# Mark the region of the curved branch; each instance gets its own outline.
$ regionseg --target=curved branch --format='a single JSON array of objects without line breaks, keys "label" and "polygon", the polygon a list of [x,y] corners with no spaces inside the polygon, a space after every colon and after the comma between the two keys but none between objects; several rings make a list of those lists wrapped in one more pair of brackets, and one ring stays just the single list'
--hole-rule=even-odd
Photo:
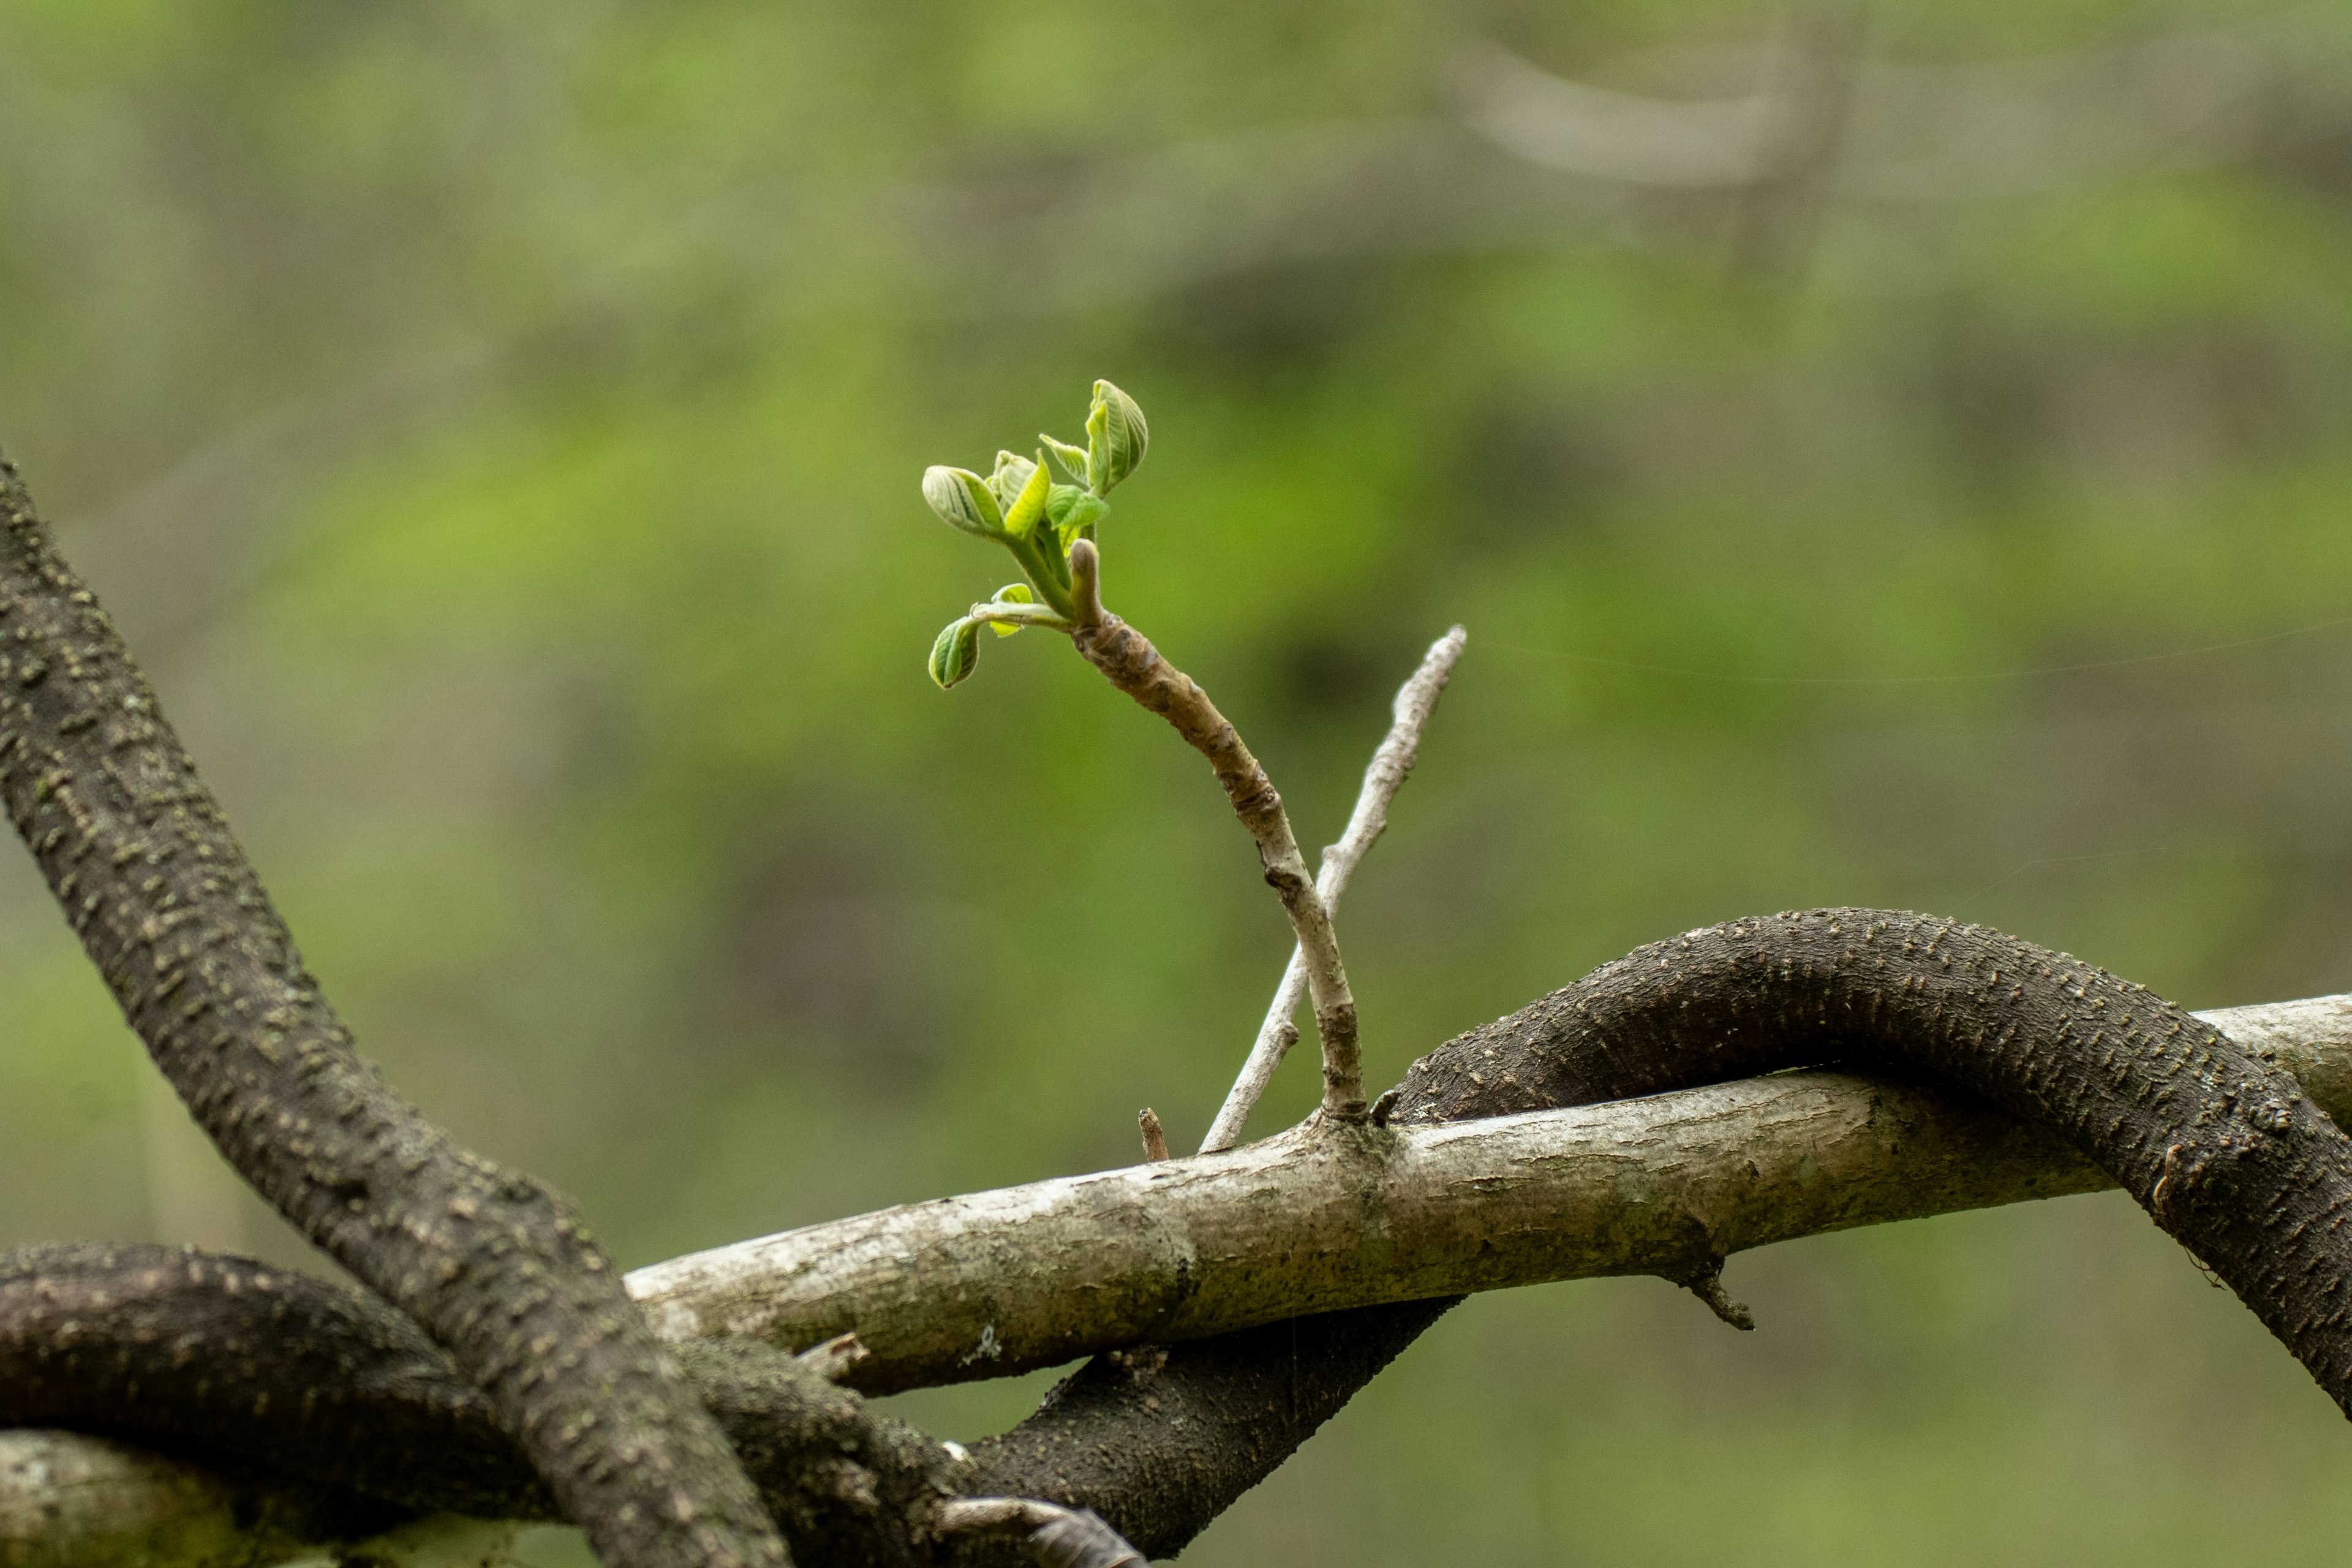
[{"label": "curved branch", "polygon": [[[1668,1090],[1707,1083],[1724,1072],[1848,1057],[1869,1041],[1833,1036],[1858,1024],[1851,1004],[1861,1000],[1874,1030],[1885,1026],[1887,971],[1864,966],[1840,976],[1842,951],[1803,931],[1804,916],[1705,931],[1638,951],[1576,985],[1449,1042],[1414,1065],[1407,1114],[1435,1121],[1505,1104]],[[1283,1325],[1174,1346],[1149,1379],[1129,1376],[1118,1357],[1099,1357],[1054,1392],[1039,1413],[1004,1439],[1016,1444],[1033,1428],[1052,1437],[1051,1451],[1079,1458],[1073,1476],[1102,1485],[1081,1458],[1126,1434],[1152,1431],[1161,1410],[1185,1416],[1187,1463],[1160,1468],[1127,1499],[1150,1529],[1098,1491],[1094,1505],[1152,1553],[1173,1553],[1281,1462],[1458,1298],[1340,1312],[1300,1321],[1286,1343]],[[2158,1059],[2187,1050],[2203,1114],[2217,1085],[2263,1086],[2257,1114],[2288,1087],[2275,1075],[2289,1068],[2336,1118],[2352,1113],[2352,1000],[2334,997],[2184,1017],[2145,991],[2071,959],[1976,928],[1870,911],[1829,911],[1862,931],[1881,919],[1920,921],[1950,944],[1932,956],[1934,981],[1908,994],[1907,1013],[1929,1012],[1930,1039],[1991,1007],[1996,1038],[2013,1021],[1989,985],[2004,950],[2026,962],[2005,971],[2013,987],[2033,975],[2035,1007],[2063,1062],[2040,1060],[2032,1040],[2008,1034],[2002,1053],[2014,1064],[2023,1046],[2029,1093],[2105,1071],[2147,1079],[2116,1047],[2127,1030]],[[1715,1050],[1700,1019],[1679,1017],[1680,1001],[1699,1001],[1709,958],[1721,1000],[1771,1000],[1775,951],[1784,961],[1778,1005],[1728,1006],[1715,1021],[1737,1033],[1771,1018],[1769,1039],[1752,1034],[1735,1053]],[[2289,1135],[2340,1145],[2302,1103],[2289,1113]],[[1312,1394],[1293,1407],[1269,1396],[1270,1373],[1285,1371]],[[2342,1292],[2340,1262],[2305,1285]],[[1953,987],[1955,960],[1979,981],[1974,994]],[[2105,1019],[2078,1034],[2069,1007]],[[1969,1078],[1997,1064],[1990,1054],[1961,1066]],[[1596,999],[1618,1033],[1592,1022]],[[2305,1362],[2342,1404],[2339,1384]],[[2142,1132],[2126,1113],[2115,1131]],[[1651,991],[1646,1021],[1637,1001]]]},{"label": "curved branch", "polygon": [[11,463],[0,461],[0,800],[148,1052],[232,1164],[306,1235],[448,1346],[611,1564],[756,1564],[782,1563],[783,1548],[717,1427],[679,1381],[571,1204],[531,1179],[470,1153],[391,1090],[358,1056],[111,622],[58,553]]},{"label": "curved branch", "polygon": [[[152,1444],[208,1463],[297,1480],[323,1502],[278,1526],[276,1534],[332,1540],[375,1533],[411,1515],[446,1510],[487,1519],[559,1521],[570,1517],[454,1360],[404,1315],[363,1292],[242,1258],[145,1245],[64,1244],[0,1252],[0,1426],[62,1426]],[[829,1385],[784,1354],[737,1340],[675,1347],[685,1379],[760,1485],[761,1498],[801,1553],[814,1562],[927,1563],[935,1560],[932,1508],[971,1467],[946,1446],[868,1410],[861,1395]],[[15,1560],[0,1534],[0,1562]]]},{"label": "curved branch", "polygon": [[[1519,1233],[1522,1259],[1573,1272],[1657,1272],[1682,1280],[1698,1276],[1710,1260],[1710,1244],[1727,1250],[1844,1224],[1908,1216],[2106,1184],[2097,1170],[2044,1133],[1990,1109],[1898,1084],[1835,1073],[1792,1073],[1605,1106],[1398,1131],[1407,1141],[1443,1138],[1456,1152],[1486,1149],[1496,1156],[1479,1174],[1465,1166],[1468,1215],[1483,1205],[1534,1217],[1503,1228],[1463,1232],[1456,1254],[1483,1255],[1497,1237]],[[862,1413],[852,1395],[828,1391],[813,1404],[763,1390],[741,1371],[777,1360],[756,1345],[684,1344],[678,1353],[742,1449],[798,1551],[814,1561],[895,1561],[878,1544],[916,1551],[920,1542],[887,1522],[826,1512],[825,1500],[858,1494],[857,1473],[824,1468],[845,1440],[881,1495],[912,1499],[928,1483],[948,1491],[1017,1493],[1099,1512],[1145,1552],[1171,1553],[1279,1463],[1453,1301],[1407,1301],[1303,1318],[1161,1348],[1101,1356],[1059,1388],[1014,1431],[973,1447],[972,1468],[945,1447]],[[241,1452],[331,1463],[345,1446],[400,1432],[405,1416],[368,1404],[374,1389],[432,1405],[436,1396],[416,1384],[404,1395],[398,1355],[384,1369],[342,1361],[341,1391],[303,1401],[323,1363],[303,1352],[302,1336],[319,1331],[318,1310],[288,1305],[287,1292],[325,1292],[326,1317],[358,1312],[361,1321],[333,1332],[327,1361],[380,1332],[422,1366],[442,1355],[396,1315],[365,1297],[227,1259],[194,1259],[156,1248],[53,1248],[51,1260],[0,1270],[0,1420],[79,1420],[162,1439],[223,1435],[248,1417],[256,1384],[213,1378],[204,1385],[209,1404],[173,1417],[194,1366],[261,1376],[278,1368],[298,1374],[291,1394],[272,1401],[291,1436],[248,1434]],[[2202,1016],[2252,1056],[2294,1073],[2321,1105],[2352,1114],[2352,997],[2247,1007]],[[502,1500],[499,1488],[528,1481],[519,1459],[505,1461],[520,1480],[490,1485],[478,1458],[479,1438],[454,1421],[481,1404],[451,1373],[442,1408],[382,1468],[317,1472],[323,1482],[406,1483],[415,1507],[544,1507]],[[990,1288],[1003,1297],[1034,1281],[1038,1258],[1081,1248],[1083,1240],[1034,1210],[1017,1221],[1001,1215],[992,1229],[1001,1242],[1034,1241],[1031,1255],[1007,1251]],[[64,1316],[83,1325],[73,1349],[84,1371],[45,1392],[41,1358]],[[1525,1038],[1543,1004],[1445,1047],[1432,1060],[1483,1050],[1498,1038]],[[268,1339],[273,1354],[253,1374],[238,1368],[236,1348],[206,1334],[244,1321],[250,1342]],[[1278,1276],[1270,1256],[1297,1258],[1297,1236],[1268,1231],[1256,1238],[1249,1270]],[[834,1275],[770,1276],[774,1289],[820,1295],[840,1282]],[[1484,1262],[1433,1277],[1454,1287],[1505,1283]],[[1811,1058],[1837,1054],[1833,1037],[1813,1036],[1790,1052]],[[1108,1305],[1124,1294],[1115,1274],[1085,1293]],[[123,1415],[121,1378],[137,1379],[147,1393]],[[436,1447],[445,1446],[460,1473],[454,1480],[434,1470]],[[1265,1150],[1171,1167],[1228,1166]],[[903,1350],[887,1336],[876,1359],[887,1366]],[[1129,1230],[1148,1195],[1120,1208]],[[867,1219],[797,1234],[840,1235]],[[173,1344],[177,1368],[150,1364]],[[1623,1194],[1646,1191],[1648,1203],[1629,1210]],[[1646,1240],[1611,1239],[1633,1223]],[[1590,1172],[1589,1192],[1563,1172]]]},{"label": "curved branch", "polygon": [[1638,950],[1500,1024],[1470,1033],[1414,1065],[1397,1110],[1405,1121],[1495,1115],[1540,1106],[1622,1097],[1776,1070],[1815,1059],[1824,1036],[1840,1040],[1846,1061],[1890,1061],[1970,1091],[2064,1137],[2227,1283],[2346,1410],[2352,1413],[2352,1242],[2340,1229],[2352,1212],[2352,1142],[2285,1071],[2140,986],[2000,931],[1931,916],[1846,908],[1733,921]]}]

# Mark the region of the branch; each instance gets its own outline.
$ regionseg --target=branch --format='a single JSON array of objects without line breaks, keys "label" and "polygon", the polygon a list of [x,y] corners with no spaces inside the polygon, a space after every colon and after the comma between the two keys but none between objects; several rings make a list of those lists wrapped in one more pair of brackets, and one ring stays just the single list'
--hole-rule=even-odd
[{"label": "branch", "polygon": [[612,1564],[769,1564],[782,1561],[782,1547],[717,1427],[676,1376],[572,1205],[528,1177],[472,1154],[392,1091],[358,1056],[112,623],[58,552],[11,463],[0,464],[0,799],[135,1032],[201,1125],[236,1168],[308,1237],[449,1346]]},{"label": "branch", "polygon": [[[1830,1230],[2110,1187],[2114,1183],[2057,1136],[1987,1106],[1911,1083],[1842,1071],[1806,1071],[1621,1100],[1454,1123],[1366,1128],[1342,1140],[1286,1133],[1235,1151],[909,1205],[718,1248],[635,1271],[627,1283],[660,1331],[673,1338],[734,1334],[798,1347],[854,1328],[873,1354],[848,1379],[871,1393],[1010,1374],[1122,1345],[1195,1339],[1307,1313],[1574,1278],[1650,1273],[1681,1280],[1708,1258]],[[2324,1109],[2352,1121],[2352,995],[2201,1016],[2305,1081]],[[1847,1048],[1825,1031],[1790,1048],[1817,1060]]]},{"label": "branch", "polygon": [[[887,1495],[945,1469],[956,1490],[1038,1497],[1099,1513],[1146,1552],[1171,1553],[1276,1466],[1449,1304],[1451,1290],[1582,1274],[1650,1272],[1685,1279],[1709,1256],[1822,1230],[2101,1187],[2108,1183],[2066,1146],[1992,1110],[1884,1079],[1806,1071],[1628,1101],[1459,1124],[1358,1130],[1349,1143],[1390,1137],[1418,1153],[1396,1161],[1386,1185],[1411,1194],[1412,1172],[1451,1168],[1463,1211],[1500,1210],[1415,1274],[1382,1276],[1432,1299],[1325,1314],[1168,1347],[1098,1357],[1012,1434],[974,1446],[969,1468],[929,1441],[863,1412],[844,1390],[812,1397],[760,1384],[761,1347],[723,1342],[680,1346],[689,1373],[756,1473],[799,1552],[873,1537],[882,1528],[825,1489],[866,1474]],[[960,1215],[977,1233],[965,1264],[993,1251],[996,1272],[971,1271],[967,1285],[1013,1300],[1040,1263],[1061,1269],[1060,1287],[1126,1312],[1118,1304],[1152,1286],[1116,1255],[1088,1279],[1072,1273],[1072,1255],[1106,1245],[1105,1225],[1152,1232],[1211,1258],[1184,1224],[1216,1168],[1244,1164],[1270,1145],[987,1195],[988,1210]],[[406,1429],[404,1458],[375,1475],[413,1484],[415,1506],[515,1507],[532,1483],[518,1459],[486,1461],[480,1444],[499,1441],[473,1392],[450,1371],[438,1395],[418,1369],[440,1352],[415,1337],[409,1371],[344,1373],[362,1397],[323,1400],[304,1439],[274,1451],[314,1465],[341,1462],[345,1448]],[[53,1293],[79,1273],[113,1300],[101,1310],[83,1295],[51,1302],[86,1328],[80,1366],[114,1364],[148,1394],[126,1406],[156,1439],[185,1390],[153,1369],[90,1353],[108,1346],[176,1362],[190,1384],[217,1350],[202,1339],[191,1357],[131,1313],[195,1285],[140,1279],[162,1248],[129,1248],[133,1263],[108,1268],[100,1248],[80,1247],[83,1268],[50,1260],[22,1274]],[[2352,1115],[2352,995],[2201,1015],[2256,1058],[2293,1071],[2332,1114]],[[680,1261],[689,1266],[793,1239],[867,1253],[838,1274],[795,1275],[788,1263],[765,1281],[804,1308],[838,1286],[879,1321],[890,1316],[874,1279],[893,1266],[874,1246],[875,1221],[898,1218],[905,1242],[935,1247],[950,1230],[950,1199]],[[278,1289],[211,1287],[206,1309],[251,1314],[267,1326],[272,1353],[254,1373],[333,1391],[299,1359],[313,1337],[344,1357],[368,1340],[369,1298],[340,1290],[361,1324],[318,1336],[286,1295],[340,1289],[278,1274]],[[249,1386],[223,1378],[184,1419],[188,1429],[234,1442],[236,1419],[251,1420]],[[1199,1278],[1280,1269],[1296,1239],[1277,1226],[1252,1233]],[[0,1420],[62,1420],[65,1410],[9,1405],[43,1389],[36,1363],[0,1356]],[[777,1332],[794,1313],[765,1321],[694,1323],[657,1310],[674,1331]],[[1260,1184],[1242,1207],[1279,1215],[1303,1185]],[[59,1401],[103,1399],[80,1372],[49,1384]],[[891,1387],[915,1382],[887,1338],[877,1346]],[[855,1472],[799,1469],[847,1444]],[[1290,1261],[1329,1284],[1329,1237],[1322,1255]],[[946,1370],[957,1379],[1014,1367],[993,1361]],[[679,1264],[631,1277],[642,1295]],[[1087,1188],[1120,1202],[1054,1205]],[[1476,1031],[1447,1050],[1482,1050],[1494,1035]],[[1477,1254],[1499,1239],[1512,1249],[1499,1267]],[[1118,1320],[1140,1339],[1157,1326],[1130,1313]],[[0,1324],[16,1322],[25,1308],[0,1300]],[[457,1487],[525,1489],[487,1498]],[[1196,1318],[1192,1332],[1231,1326]],[[0,1521],[13,1501],[0,1484]]]},{"label": "branch", "polygon": [[1256,844],[1265,879],[1280,897],[1305,962],[1323,1058],[1323,1115],[1334,1122],[1361,1122],[1368,1114],[1362,1083],[1356,1011],[1328,910],[1308,873],[1281,800],[1261,764],[1197,683],[1168,662],[1146,637],[1102,608],[1098,589],[1099,556],[1093,541],[1080,538],[1070,546],[1068,560],[1081,618],[1071,637],[1079,652],[1121,690],[1167,721],[1210,762],[1237,816]]},{"label": "branch", "polygon": [[[114,1533],[166,1525],[183,1536],[223,1510],[286,1522],[276,1532],[319,1542],[369,1537],[416,1514],[449,1512],[488,1519],[560,1521],[570,1517],[453,1357],[391,1306],[355,1289],[245,1259],[151,1246],[82,1243],[0,1252],[0,1425],[97,1430],[270,1476],[267,1485],[199,1475],[174,1496],[153,1467],[104,1482],[119,1507],[44,1522],[37,1477],[0,1488],[0,1564],[31,1549],[82,1564],[104,1559]],[[895,1563],[928,1560],[936,1500],[957,1489],[958,1451],[868,1410],[857,1394],[828,1384],[793,1359],[755,1343],[734,1340],[674,1347],[683,1378],[760,1486],[761,1499],[804,1560]],[[832,1341],[810,1353],[843,1365],[845,1347]],[[303,1510],[271,1503],[295,1481]]]},{"label": "branch", "polygon": [[[1415,764],[1421,737],[1467,640],[1464,627],[1456,626],[1431,647],[1420,666],[1397,694],[1392,706],[1393,723],[1369,763],[1355,808],[1340,841],[1324,850],[1316,889],[1328,911],[1334,911],[1359,862],[1386,829],[1388,807]],[[1205,1154],[1232,1148],[1236,1142],[1250,1113],[1298,1036],[1292,1019],[1307,988],[1306,949],[1296,946],[1248,1057],[1199,1150]]]}]

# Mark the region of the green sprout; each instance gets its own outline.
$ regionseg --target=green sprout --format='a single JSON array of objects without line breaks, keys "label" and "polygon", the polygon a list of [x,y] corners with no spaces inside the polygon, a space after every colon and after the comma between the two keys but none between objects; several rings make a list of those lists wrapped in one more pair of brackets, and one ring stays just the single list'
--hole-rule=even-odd
[{"label": "green sprout", "polygon": [[[1108,514],[1108,493],[1139,467],[1148,450],[1149,430],[1143,414],[1132,398],[1108,381],[1095,382],[1083,448],[1043,435],[1034,458],[1000,450],[990,476],[940,465],[927,469],[922,483],[923,499],[942,520],[963,531],[1000,542],[1012,553],[1025,580],[1008,584],[942,630],[931,648],[929,668],[932,679],[944,689],[969,677],[976,664],[982,625],[1007,637],[1033,625],[1073,632],[1083,617],[1069,561],[1072,548],[1079,540],[1093,541],[1097,524]],[[1070,482],[1055,483],[1048,455]]]}]

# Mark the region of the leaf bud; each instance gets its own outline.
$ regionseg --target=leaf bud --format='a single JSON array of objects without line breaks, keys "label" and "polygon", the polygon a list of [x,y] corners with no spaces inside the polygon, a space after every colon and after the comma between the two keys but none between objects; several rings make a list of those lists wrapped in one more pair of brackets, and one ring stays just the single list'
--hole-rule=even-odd
[{"label": "leaf bud", "polygon": [[[1034,595],[1027,583],[1013,583],[1003,586],[992,595],[991,603],[1008,603],[1029,604],[1034,602]],[[1002,637],[1013,636],[1024,628],[1016,623],[990,622],[991,629]]]},{"label": "leaf bud", "polygon": [[1010,513],[1034,465],[1031,459],[1009,451],[1000,450],[996,457],[994,468],[987,482],[1002,510]]},{"label": "leaf bud", "polygon": [[[1004,526],[1006,532],[1016,538],[1026,538],[1045,515],[1051,487],[1050,471],[1041,463],[1015,458],[1024,479],[1005,508]],[[1009,467],[1000,468],[1000,475],[1009,475],[1016,470]]]},{"label": "leaf bud", "polygon": [[1140,465],[1148,449],[1149,433],[1144,416],[1134,400],[1109,382],[1099,380],[1094,384],[1094,395],[1087,425],[1088,438],[1088,486],[1097,496],[1105,496]]},{"label": "leaf bud", "polygon": [[1001,537],[1003,532],[1002,511],[986,481],[969,470],[942,466],[927,468],[921,485],[925,502],[944,521],[962,531],[982,537]]},{"label": "leaf bud", "polygon": [[929,658],[929,670],[931,679],[943,689],[951,688],[968,677],[976,666],[978,646],[975,625],[970,618],[960,618],[944,628],[936,638]]},{"label": "leaf bud", "polygon": [[1087,468],[1087,453],[1085,448],[1057,440],[1050,436],[1041,434],[1039,439],[1076,487],[1084,487],[1088,483]]}]

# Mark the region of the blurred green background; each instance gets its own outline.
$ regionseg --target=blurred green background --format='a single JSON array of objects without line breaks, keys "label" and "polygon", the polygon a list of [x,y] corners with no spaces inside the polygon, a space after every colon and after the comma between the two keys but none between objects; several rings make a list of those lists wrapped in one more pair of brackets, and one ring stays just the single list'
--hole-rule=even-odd
[{"label": "blurred green background", "polygon": [[[627,1263],[902,1200],[1129,1162],[1143,1103],[1189,1148],[1207,1124],[1282,964],[1287,932],[1200,760],[1043,634],[987,645],[975,679],[944,697],[923,676],[929,637],[1010,564],[926,512],[919,471],[1076,427],[1097,374],[1141,400],[1155,444],[1104,531],[1108,597],[1210,689],[1266,760],[1310,846],[1337,834],[1395,683],[1451,621],[1472,638],[1415,778],[1342,912],[1373,1077],[1643,941],[1730,915],[1833,901],[1912,907],[2000,924],[2206,1007],[2352,987],[2352,9],[2059,0],[1973,5],[1222,0],[316,5],[276,0],[0,0],[0,437],[129,633],[363,1047],[462,1137],[579,1194]],[[1457,1311],[1186,1556],[1201,1564],[2324,1563],[2352,1530],[2352,1433],[2294,1363],[2123,1199],[2107,1195],[1799,1243],[1731,1264],[1762,1329],[1739,1336],[1659,1281],[1580,1283],[1485,1298]],[[152,1236],[303,1258],[303,1246],[233,1184],[161,1090],[21,856],[0,853],[0,1239]],[[950,1436],[1009,1425],[1048,1378],[897,1401]],[[1312,1103],[1296,1060],[1253,1126],[1271,1131]]]}]

